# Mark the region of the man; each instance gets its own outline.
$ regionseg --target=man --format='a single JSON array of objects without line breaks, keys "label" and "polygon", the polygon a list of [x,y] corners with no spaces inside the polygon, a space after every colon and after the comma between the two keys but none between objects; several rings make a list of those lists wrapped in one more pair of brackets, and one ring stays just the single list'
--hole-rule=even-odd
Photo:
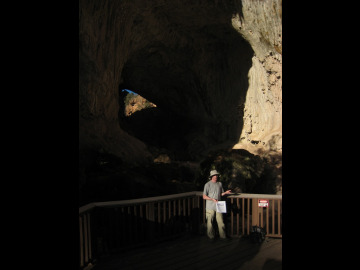
[{"label": "man", "polygon": [[221,200],[221,196],[231,193],[231,189],[224,192],[221,182],[218,182],[219,174],[217,170],[210,170],[209,180],[204,186],[203,197],[206,201],[206,208],[207,230],[207,234],[210,239],[214,239],[215,234],[213,227],[214,218],[216,217],[216,221],[218,226],[220,238],[222,239],[226,239],[225,226],[222,213],[216,212],[216,203]]}]

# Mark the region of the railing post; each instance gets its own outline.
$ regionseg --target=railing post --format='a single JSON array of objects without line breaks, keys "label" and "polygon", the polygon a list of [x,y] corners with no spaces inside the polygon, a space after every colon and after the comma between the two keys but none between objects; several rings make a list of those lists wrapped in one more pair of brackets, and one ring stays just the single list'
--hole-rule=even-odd
[{"label": "railing post", "polygon": [[280,230],[281,232],[281,213],[280,204],[280,200],[277,200],[278,204],[278,235],[282,234],[281,233]]},{"label": "railing post", "polygon": [[259,226],[259,214],[258,199],[254,198],[252,198],[252,226]]},{"label": "railing post", "polygon": [[269,218],[269,213],[270,201],[269,199],[269,204],[267,208],[266,209],[266,233],[269,234],[269,223],[270,219]]},{"label": "railing post", "polygon": [[88,237],[87,235],[88,239],[88,258],[90,262],[92,259],[92,247],[91,240],[92,242],[91,233],[91,225],[90,214],[88,211],[87,216],[87,224],[88,228],[87,226]]},{"label": "railing post", "polygon": [[247,234],[251,233],[250,232],[250,198],[247,198]]},{"label": "railing post", "polygon": [[[233,222],[234,218],[233,217],[233,213],[232,209],[234,208],[231,207],[230,210],[230,218],[231,228],[230,226],[231,230],[231,236],[235,235],[234,234],[233,229],[234,229]],[[233,205],[233,198],[230,199],[231,202],[231,206],[234,206]]]},{"label": "railing post", "polygon": [[79,219],[79,223],[80,237],[80,267],[83,267],[84,265],[84,255],[83,238],[83,231],[82,222],[82,218],[80,215]]},{"label": "railing post", "polygon": [[237,236],[241,235],[240,234],[239,225],[239,213],[240,209],[239,198],[236,198],[237,208],[236,220],[237,228]]},{"label": "railing post", "polygon": [[242,212],[241,210],[242,214],[242,235],[246,234],[245,233],[245,200],[244,198],[240,198],[242,199]]},{"label": "railing post", "polygon": [[87,264],[89,260],[88,253],[88,229],[87,222],[88,222],[87,218],[87,214],[85,214],[84,217],[84,247],[85,251],[84,249],[85,260],[84,258],[85,264]]}]

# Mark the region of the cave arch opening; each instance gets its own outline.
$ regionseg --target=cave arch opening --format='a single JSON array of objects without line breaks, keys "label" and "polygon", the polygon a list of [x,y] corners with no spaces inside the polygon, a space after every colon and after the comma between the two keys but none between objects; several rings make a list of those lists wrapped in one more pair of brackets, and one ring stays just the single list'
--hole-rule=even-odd
[{"label": "cave arch opening", "polygon": [[141,48],[132,52],[131,56],[125,63],[121,73],[121,84],[118,89],[138,89],[137,93],[155,104],[156,107],[132,114],[122,126],[127,132],[155,148],[164,150],[176,160],[200,160],[211,149],[231,147],[238,142],[243,124],[244,104],[247,90],[249,86],[248,74],[252,64],[253,51],[249,43],[240,36],[230,25],[225,25],[206,26],[206,32],[211,32],[211,36],[204,35],[195,30],[187,35],[190,42],[183,47],[146,40]]}]

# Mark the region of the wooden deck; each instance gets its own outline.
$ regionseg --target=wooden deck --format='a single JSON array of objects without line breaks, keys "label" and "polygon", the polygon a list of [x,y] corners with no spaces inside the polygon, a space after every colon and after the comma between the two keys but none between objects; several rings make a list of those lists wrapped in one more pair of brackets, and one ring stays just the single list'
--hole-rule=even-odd
[{"label": "wooden deck", "polygon": [[233,270],[237,269],[246,270],[274,270],[282,269],[282,239],[276,238],[267,238],[262,244],[256,244],[245,238],[235,238],[228,240],[218,240],[211,241],[205,236],[187,234],[180,238],[144,247],[122,251],[116,254],[100,259],[92,268],[92,270],[148,269],[152,270],[199,269],[203,270],[220,269]]}]

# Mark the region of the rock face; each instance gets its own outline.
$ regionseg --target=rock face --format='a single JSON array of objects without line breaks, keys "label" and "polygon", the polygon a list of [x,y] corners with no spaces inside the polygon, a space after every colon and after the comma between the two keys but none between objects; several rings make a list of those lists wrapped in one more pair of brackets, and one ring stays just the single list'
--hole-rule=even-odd
[{"label": "rock face", "polygon": [[138,111],[149,108],[156,107],[156,105],[148,101],[139,95],[134,95],[136,94],[129,93],[126,97],[124,115],[128,117],[129,116]]},{"label": "rock face", "polygon": [[[282,57],[281,0],[250,1],[190,0],[154,0],[150,1],[136,0],[79,0],[79,68],[80,152],[92,149],[113,154],[130,163],[145,164],[153,161],[160,153],[149,148],[165,149],[171,160],[185,160],[200,161],[210,150],[223,149],[245,149],[254,154],[264,155],[275,154],[281,155],[282,123],[281,119],[282,109]],[[131,116],[146,123],[146,134],[137,126],[122,117],[123,108],[121,104],[123,99],[122,89],[130,89],[157,105],[147,115],[135,113]],[[158,140],[159,133],[168,135]]]},{"label": "rock face", "polygon": [[234,148],[241,149],[248,149],[250,152],[277,151],[281,152],[282,148],[282,44],[282,35],[281,18],[282,14],[281,1],[253,1],[245,0],[241,1],[242,9],[237,13],[235,13],[232,19],[232,25],[251,45],[255,53],[252,59],[252,66],[249,72],[249,86],[246,97],[244,113],[244,124],[239,142]]}]

